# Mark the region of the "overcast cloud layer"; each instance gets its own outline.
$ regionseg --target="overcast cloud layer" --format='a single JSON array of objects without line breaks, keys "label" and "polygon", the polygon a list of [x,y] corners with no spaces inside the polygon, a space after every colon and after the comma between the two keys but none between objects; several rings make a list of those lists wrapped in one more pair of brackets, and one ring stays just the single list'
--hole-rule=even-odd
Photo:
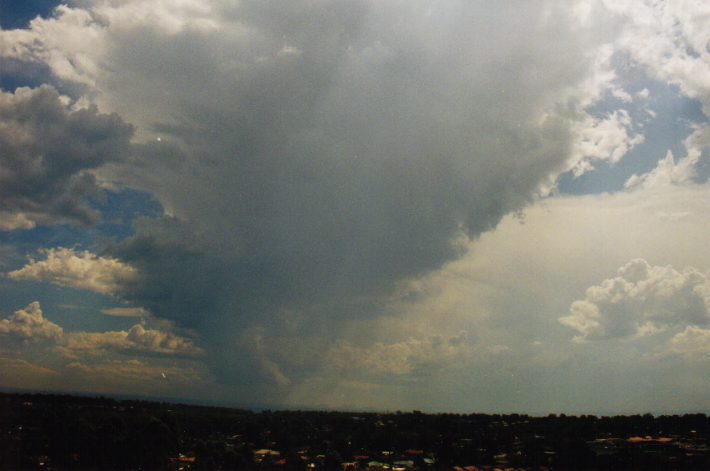
[{"label": "overcast cloud layer", "polygon": [[[12,261],[2,287],[30,286],[37,294],[23,303],[64,292],[62,322],[46,320],[37,304],[1,307],[12,313],[0,335],[17,337],[36,331],[45,351],[59,351],[64,363],[20,342],[6,362],[8,370],[30,360],[53,387],[72,387],[79,378],[96,377],[96,390],[130,391],[135,378],[171,369],[177,382],[196,381],[183,393],[204,399],[343,407],[397,408],[397,402],[423,408],[527,408],[533,404],[499,392],[538,384],[526,375],[571,379],[575,360],[588,366],[597,342],[626,342],[626,355],[653,355],[676,361],[707,357],[707,264],[690,267],[630,248],[620,257],[597,245],[588,266],[566,267],[564,286],[543,284],[561,252],[518,267],[519,252],[538,251],[498,225],[545,203],[554,211],[569,203],[581,215],[586,205],[618,207],[661,194],[669,224],[690,217],[695,232],[707,225],[707,214],[691,214],[678,195],[706,195],[709,92],[708,8],[699,3],[600,2],[336,1],[81,1],[58,6],[49,17],[34,19],[26,29],[0,30],[0,60],[19,82],[41,74],[49,85],[1,91],[0,100],[0,229],[8,234],[33,234],[32,228],[75,226],[79,232],[99,222],[131,226],[106,237],[57,245],[28,235],[35,247],[24,264]],[[697,104],[699,120],[682,124],[661,143],[644,131],[659,116],[660,94]],[[618,172],[628,180],[617,196],[560,197],[556,184],[561,173],[570,180],[592,178],[600,172]],[[113,219],[104,202],[117,188],[147,192],[159,200],[165,213],[156,219],[134,210],[131,221]],[[91,328],[76,319],[81,303],[93,303]],[[559,226],[531,227],[528,238],[561,232]],[[512,280],[503,298],[493,284],[498,272]],[[467,402],[461,392],[483,377],[476,399]],[[167,386],[159,380],[134,390],[162,394]],[[583,396],[559,407],[577,411],[590,401]],[[529,365],[521,380],[510,368],[526,357]],[[485,243],[499,258],[485,269]],[[429,384],[445,377],[449,392]],[[547,346],[554,339],[565,347],[556,353]],[[591,234],[577,233],[564,240],[586,240]],[[510,236],[520,244],[501,253]],[[112,368],[125,379],[105,379]],[[672,238],[662,253],[675,253]]]}]

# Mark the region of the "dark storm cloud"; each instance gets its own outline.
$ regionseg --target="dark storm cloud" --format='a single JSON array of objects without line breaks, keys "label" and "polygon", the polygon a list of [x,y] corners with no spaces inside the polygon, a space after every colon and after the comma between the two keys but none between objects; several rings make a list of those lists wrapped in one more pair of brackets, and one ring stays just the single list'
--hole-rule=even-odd
[{"label": "dark storm cloud", "polygon": [[[108,250],[141,271],[144,282],[127,296],[136,304],[201,332],[223,379],[242,384],[261,374],[284,386],[297,371],[283,371],[268,357],[282,336],[318,337],[327,342],[344,320],[381,314],[381,301],[399,280],[428,272],[459,255],[455,238],[474,237],[494,227],[505,214],[523,207],[550,172],[561,167],[569,154],[570,120],[578,104],[572,96],[594,93],[578,87],[594,65],[588,50],[605,39],[596,32],[578,26],[562,2],[403,2],[344,0],[296,2],[182,2],[169,9],[161,2],[109,2],[87,7],[91,15],[64,8],[57,12],[57,25],[42,41],[63,48],[60,24],[74,22],[102,46],[89,50],[79,42],[65,47],[70,66],[55,54],[48,59],[55,75],[95,86],[94,99],[136,125],[143,143],[131,161],[102,170],[104,176],[155,194],[172,217],[140,223],[136,236]],[[47,55],[24,44],[14,56],[34,61]],[[28,43],[35,32],[17,38]],[[318,363],[316,353],[307,362]]]},{"label": "dark storm cloud", "polygon": [[[554,105],[554,93],[574,84],[587,69],[574,60],[576,43],[561,44],[547,35],[571,33],[553,19],[542,27],[511,4],[495,11],[479,4],[447,6],[428,17],[414,6],[360,2],[335,2],[344,14],[330,13],[331,2],[313,2],[293,8],[268,2],[244,2],[220,20],[241,22],[247,38],[141,30],[139,36],[126,31],[112,58],[126,77],[141,77],[140,83],[159,84],[172,101],[168,108],[181,117],[153,129],[180,145],[187,157],[179,171],[134,173],[134,184],[153,190],[178,219],[145,222],[134,237],[113,252],[143,272],[146,281],[131,300],[203,334],[223,380],[252,383],[255,368],[281,385],[310,366],[298,365],[299,371],[275,371],[264,353],[284,335],[319,336],[326,342],[343,320],[380,314],[380,301],[399,280],[431,271],[460,254],[453,240],[458,236],[474,237],[494,227],[503,216],[526,205],[540,182],[567,157],[570,134],[564,117],[542,114]],[[282,318],[300,314],[298,325],[286,327]],[[126,81],[119,75],[110,79],[118,87]],[[145,66],[159,55],[159,67]],[[180,78],[167,75],[169,70],[182,71]]]},{"label": "dark storm cloud", "polygon": [[83,225],[95,222],[99,216],[86,205],[84,198],[98,195],[99,190],[95,178],[89,171],[109,162],[119,161],[127,154],[133,129],[116,115],[99,114],[95,107],[73,111],[65,106],[56,90],[47,85],[36,89],[21,88],[12,93],[0,93],[0,190],[0,213],[4,216],[0,229],[30,228],[37,224],[71,223]]}]

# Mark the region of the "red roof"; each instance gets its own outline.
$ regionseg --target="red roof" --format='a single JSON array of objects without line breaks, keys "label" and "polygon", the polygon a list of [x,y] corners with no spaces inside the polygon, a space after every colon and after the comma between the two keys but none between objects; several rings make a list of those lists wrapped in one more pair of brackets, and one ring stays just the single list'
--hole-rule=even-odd
[{"label": "red roof", "polygon": [[627,438],[627,442],[632,443],[667,443],[672,442],[672,439],[667,437],[652,438],[650,437],[632,437],[628,439]]}]

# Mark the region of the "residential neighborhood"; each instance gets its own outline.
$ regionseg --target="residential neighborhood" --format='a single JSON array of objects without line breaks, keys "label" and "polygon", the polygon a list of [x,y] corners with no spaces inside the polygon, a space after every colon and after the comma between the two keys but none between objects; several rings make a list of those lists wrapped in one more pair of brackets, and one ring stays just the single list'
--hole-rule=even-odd
[{"label": "residential neighborhood", "polygon": [[0,461],[2,469],[40,470],[97,469],[136,470],[299,470],[386,471],[431,470],[467,471],[585,469],[710,469],[710,419],[704,414],[662,416],[642,415],[605,417],[555,415],[536,417],[520,414],[430,414],[417,411],[374,412],[249,410],[97,397],[31,394],[0,394]]}]

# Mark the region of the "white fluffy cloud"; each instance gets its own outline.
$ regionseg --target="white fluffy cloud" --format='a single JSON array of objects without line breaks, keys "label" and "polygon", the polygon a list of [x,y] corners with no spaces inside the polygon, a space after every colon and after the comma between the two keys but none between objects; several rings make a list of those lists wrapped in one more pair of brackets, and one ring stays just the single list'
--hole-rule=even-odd
[{"label": "white fluffy cloud", "polygon": [[560,323],[579,332],[576,340],[590,340],[637,335],[673,327],[690,325],[701,326],[710,323],[710,282],[706,275],[691,267],[678,271],[669,266],[663,267],[649,265],[643,258],[631,261],[619,269],[617,277],[604,280],[601,284],[587,289],[585,299],[576,301],[571,306],[569,315],[559,319]]},{"label": "white fluffy cloud", "polygon": [[596,162],[605,161],[613,165],[618,163],[634,146],[641,144],[644,140],[643,133],[631,134],[632,121],[626,110],[620,109],[608,114],[604,119],[588,116],[582,121],[576,124],[577,134],[570,162],[574,162],[573,169],[575,176],[579,176],[593,169]]},{"label": "white fluffy cloud", "polygon": [[710,329],[693,326],[688,326],[683,331],[676,334],[671,340],[671,345],[670,352],[679,354],[688,359],[710,359]]},{"label": "white fluffy cloud", "polygon": [[687,155],[678,161],[669,149],[665,158],[660,160],[655,168],[644,174],[639,175],[635,174],[630,177],[625,184],[625,188],[630,189],[641,187],[652,190],[671,185],[691,185],[695,182],[707,178],[702,168],[705,163],[702,156],[710,147],[710,127],[696,125],[694,130],[683,142]]},{"label": "white fluffy cloud", "polygon": [[677,184],[688,183],[695,175],[695,164],[698,162],[686,157],[677,163],[672,151],[668,151],[665,158],[660,160],[655,168],[647,173],[640,175],[634,175],[628,179],[624,186],[628,189],[640,186],[649,188]]},{"label": "white fluffy cloud", "polygon": [[146,329],[143,324],[136,324],[126,331],[86,332],[77,332],[65,333],[62,327],[45,318],[38,301],[29,304],[26,308],[15,311],[14,314],[5,319],[0,320],[0,336],[9,340],[29,344],[45,341],[57,343],[57,349],[66,356],[77,357],[84,354],[93,356],[105,354],[112,351],[184,356],[201,356],[204,352],[190,339],[167,330]]},{"label": "white fluffy cloud", "polygon": [[0,320],[0,337],[26,344],[34,343],[42,341],[57,341],[61,339],[63,334],[63,328],[43,317],[39,302],[36,301],[29,304],[26,308],[15,311],[13,315],[6,319]]},{"label": "white fluffy cloud", "polygon": [[[610,11],[624,19],[624,28],[615,42],[617,50],[626,53],[632,61],[641,65],[650,76],[663,82],[678,86],[683,94],[700,102],[705,116],[710,116],[710,31],[707,24],[710,17],[710,5],[706,2],[691,0],[669,1],[634,0],[616,1],[604,0],[603,4]],[[685,144],[689,150],[688,158],[674,165],[666,161],[654,175],[650,175],[645,184],[672,181],[686,177],[700,156],[692,151],[704,140],[700,152],[707,146],[707,136],[709,132],[707,124],[702,124]],[[637,184],[639,179],[632,179],[631,184]]]},{"label": "white fluffy cloud", "polygon": [[92,59],[93,55],[102,50],[104,45],[98,29],[94,28],[95,21],[89,12],[81,9],[73,9],[65,5],[59,5],[56,10],[57,19],[47,19],[37,18],[31,22],[30,29],[0,31],[0,53],[3,57],[48,65],[56,76],[62,79],[93,86],[96,82],[97,65]]},{"label": "white fluffy cloud", "polygon": [[148,353],[165,355],[198,356],[203,354],[202,350],[189,339],[170,332],[152,329],[146,329],[142,324],[135,324],[127,331],[85,332],[75,332],[66,334],[59,351],[66,356],[70,357],[74,356],[87,355],[95,356],[104,354],[110,351]]},{"label": "white fluffy cloud", "polygon": [[135,268],[117,259],[108,257],[102,257],[87,251],[80,252],[67,248],[44,249],[45,260],[31,260],[27,265],[19,269],[8,273],[10,279],[19,280],[46,281],[59,286],[87,290],[106,295],[118,296],[139,280],[139,273]]},{"label": "white fluffy cloud", "polygon": [[706,115],[710,115],[710,51],[707,46],[710,41],[710,30],[707,26],[710,15],[710,5],[706,2],[694,0],[665,1],[639,0],[627,0],[621,1],[603,0],[605,7],[624,18],[625,27],[616,44],[619,49],[625,51],[636,61],[645,66],[652,76],[679,86],[686,95],[701,100]]},{"label": "white fluffy cloud", "polygon": [[[578,11],[585,11],[584,17],[597,8],[610,15],[609,24],[617,24],[619,33],[609,45],[608,61],[613,57],[628,59],[631,64],[638,65],[651,77],[665,83],[677,85],[686,96],[700,101],[706,116],[710,115],[710,51],[707,46],[710,40],[707,25],[710,9],[706,3],[692,0],[670,1],[632,0],[614,1],[582,2]],[[577,132],[576,142],[569,162],[571,168],[577,176],[594,169],[596,161],[605,160],[614,165],[635,146],[645,141],[642,133],[632,133],[632,121],[626,111],[621,109],[609,114],[603,119],[587,115],[574,126]],[[616,84],[617,75],[602,53],[599,73],[590,80],[590,87],[608,91],[614,97],[626,103],[633,101],[633,97]],[[698,157],[692,156],[680,165],[676,163],[673,176],[668,173],[672,166],[667,160],[656,173],[647,177],[644,184],[649,184],[687,177]],[[635,94],[638,99],[648,99],[650,92],[646,87]],[[640,184],[641,178],[636,175],[628,185]],[[652,110],[646,110],[652,116],[656,116]]]}]

